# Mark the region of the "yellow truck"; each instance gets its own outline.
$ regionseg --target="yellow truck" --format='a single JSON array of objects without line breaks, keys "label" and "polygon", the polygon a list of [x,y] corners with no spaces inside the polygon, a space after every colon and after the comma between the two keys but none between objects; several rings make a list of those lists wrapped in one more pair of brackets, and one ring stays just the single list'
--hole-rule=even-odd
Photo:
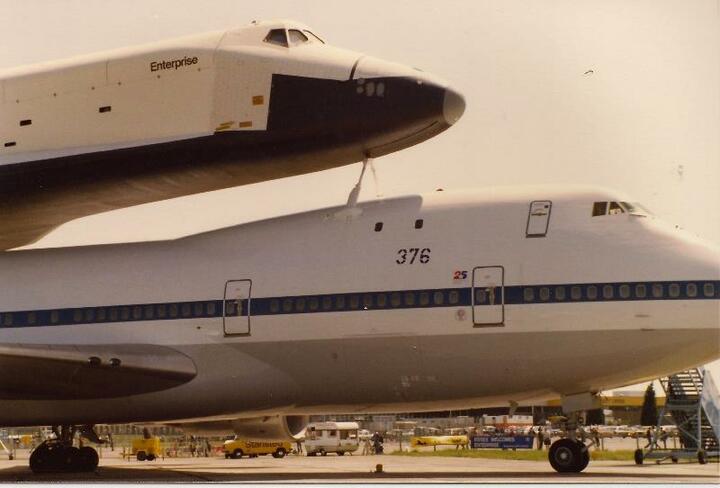
[{"label": "yellow truck", "polygon": [[230,458],[234,459],[238,459],[244,456],[252,457],[256,457],[260,455],[271,455],[276,458],[282,458],[292,450],[291,443],[284,441],[278,441],[250,440],[240,439],[236,437],[234,440],[225,441],[223,448],[226,459]]},{"label": "yellow truck", "polygon": [[151,437],[149,438],[140,438],[132,440],[132,455],[134,455],[138,461],[152,461],[162,455],[160,437]]}]

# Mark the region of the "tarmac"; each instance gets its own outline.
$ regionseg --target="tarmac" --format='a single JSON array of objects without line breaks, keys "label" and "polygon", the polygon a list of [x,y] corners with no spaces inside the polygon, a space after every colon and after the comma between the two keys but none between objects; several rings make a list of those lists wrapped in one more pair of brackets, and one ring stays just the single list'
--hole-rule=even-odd
[{"label": "tarmac", "polygon": [[[720,483],[720,465],[716,463],[702,464],[681,462],[677,464],[646,464],[639,466],[627,461],[592,461],[586,470],[579,474],[556,474],[547,462],[434,457],[410,457],[389,455],[375,456],[343,456],[310,457],[290,455],[281,460],[266,456],[233,460],[219,457],[199,458],[169,458],[148,462],[125,460],[115,454],[108,453],[101,461],[98,470],[93,473],[35,475],[29,470],[27,458],[10,461],[0,459],[0,482],[176,482],[266,482],[381,483],[385,482],[398,483],[424,482],[429,483],[453,482],[550,483]],[[382,464],[383,473],[375,473],[376,464]]]}]

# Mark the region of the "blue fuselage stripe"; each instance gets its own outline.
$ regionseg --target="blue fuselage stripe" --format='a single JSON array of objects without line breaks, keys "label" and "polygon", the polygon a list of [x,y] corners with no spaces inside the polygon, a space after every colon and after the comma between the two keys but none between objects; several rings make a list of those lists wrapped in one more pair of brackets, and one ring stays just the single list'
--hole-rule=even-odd
[{"label": "blue fuselage stripe", "polygon": [[[251,298],[249,302],[250,316],[260,316],[383,310],[393,310],[454,307],[547,304],[632,301],[685,300],[710,300],[720,298],[720,280],[699,280],[695,281],[674,281],[521,285],[513,285],[500,288],[468,287],[380,291]],[[35,327],[44,326],[200,319],[248,316],[248,300],[233,300],[211,299],[185,302],[168,302],[0,312],[0,328]]]}]

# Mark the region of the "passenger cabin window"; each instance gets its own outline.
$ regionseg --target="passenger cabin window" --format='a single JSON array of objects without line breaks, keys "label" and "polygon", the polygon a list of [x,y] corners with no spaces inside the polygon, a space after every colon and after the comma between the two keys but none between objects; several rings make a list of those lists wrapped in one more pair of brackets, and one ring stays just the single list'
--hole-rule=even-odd
[{"label": "passenger cabin window", "polygon": [[550,289],[547,287],[541,287],[539,291],[539,296],[541,301],[548,301],[550,298]]},{"label": "passenger cabin window", "polygon": [[705,283],[703,287],[704,296],[709,298],[714,296],[715,294],[715,285],[712,283]]},{"label": "passenger cabin window", "polygon": [[630,289],[629,285],[625,284],[624,284],[619,287],[619,294],[621,298],[626,299],[630,297]]},{"label": "passenger cabin window", "polygon": [[582,297],[582,292],[580,287],[578,286],[572,286],[571,289],[571,296],[572,300],[580,300]]},{"label": "passenger cabin window", "polygon": [[295,44],[307,43],[309,40],[307,36],[300,31],[295,29],[288,30],[288,32],[290,43]]},{"label": "passenger cabin window", "polygon": [[596,300],[598,296],[598,291],[596,286],[595,285],[591,285],[587,287],[586,291],[586,295],[589,300]]},{"label": "passenger cabin window", "polygon": [[526,287],[524,290],[524,301],[529,302],[534,301],[534,297],[535,293],[534,294],[534,289],[530,287]]},{"label": "passenger cabin window", "polygon": [[663,296],[663,285],[661,284],[653,284],[652,287],[652,296],[655,298],[662,298]]},{"label": "passenger cabin window", "polygon": [[271,44],[280,45],[278,46],[288,47],[288,42],[287,35],[285,29],[272,29],[268,34],[264,40],[264,42]]},{"label": "passenger cabin window", "polygon": [[646,286],[643,284],[637,284],[635,288],[635,296],[638,298],[645,298],[647,294]]},{"label": "passenger cabin window", "polygon": [[614,295],[614,289],[612,285],[604,285],[603,288],[603,298],[606,299],[613,299]]}]

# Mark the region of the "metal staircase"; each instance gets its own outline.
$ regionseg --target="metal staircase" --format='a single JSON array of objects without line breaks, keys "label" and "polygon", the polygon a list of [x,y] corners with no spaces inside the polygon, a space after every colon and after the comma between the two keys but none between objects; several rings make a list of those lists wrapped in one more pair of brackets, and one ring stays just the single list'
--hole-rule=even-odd
[{"label": "metal staircase", "polygon": [[[648,451],[638,450],[635,457],[636,463],[641,464],[643,459],[656,459],[658,463],[668,459],[676,462],[681,458],[694,458],[704,464],[710,458],[717,458],[720,454],[718,439],[720,435],[720,400],[717,389],[710,375],[705,373],[701,367],[680,372],[658,379],[666,395],[666,402],[659,416],[659,422]],[[660,423],[666,414],[670,415],[678,429],[678,433],[681,444],[681,449],[661,449],[658,444],[658,435],[661,431]]]}]

